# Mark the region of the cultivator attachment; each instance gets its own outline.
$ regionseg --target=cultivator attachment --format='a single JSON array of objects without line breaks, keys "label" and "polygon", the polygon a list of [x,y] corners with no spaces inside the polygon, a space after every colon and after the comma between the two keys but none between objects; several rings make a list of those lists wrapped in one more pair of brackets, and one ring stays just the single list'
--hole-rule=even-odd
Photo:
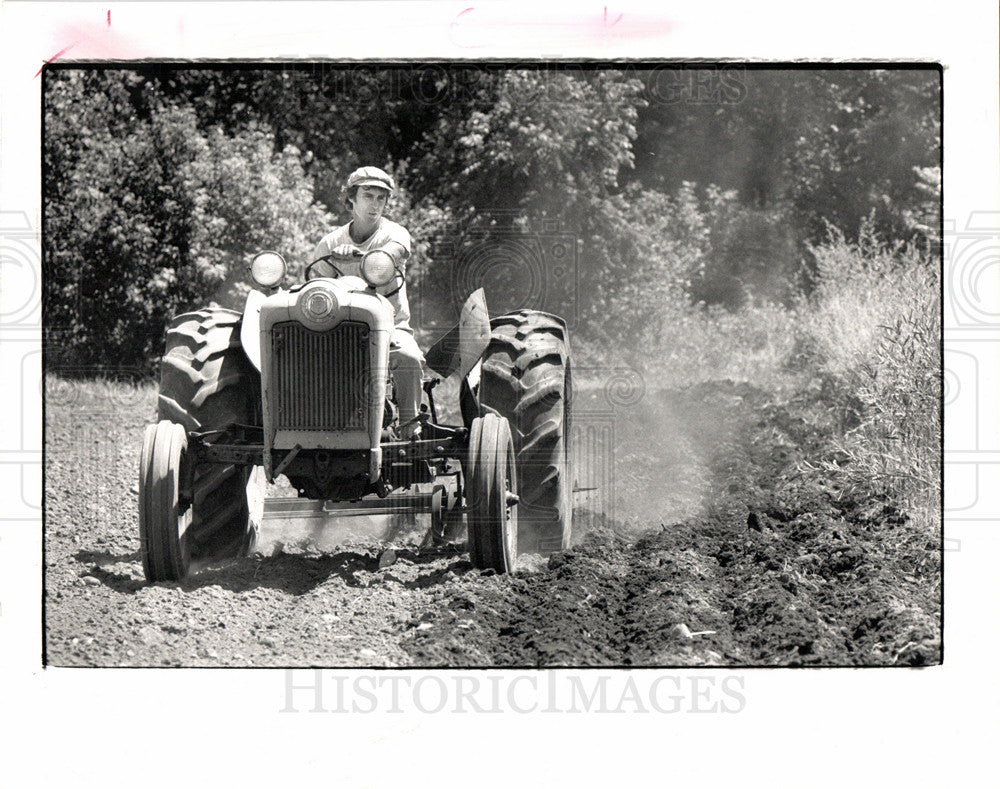
[{"label": "cultivator attachment", "polygon": [[425,547],[459,542],[465,538],[460,508],[457,504],[457,487],[452,480],[444,478],[433,484],[414,486],[418,490],[391,494],[385,498],[369,497],[356,502],[340,502],[293,498],[268,498],[265,502],[257,549],[266,555],[278,553],[289,547],[304,550],[327,551],[356,544],[419,544]]}]

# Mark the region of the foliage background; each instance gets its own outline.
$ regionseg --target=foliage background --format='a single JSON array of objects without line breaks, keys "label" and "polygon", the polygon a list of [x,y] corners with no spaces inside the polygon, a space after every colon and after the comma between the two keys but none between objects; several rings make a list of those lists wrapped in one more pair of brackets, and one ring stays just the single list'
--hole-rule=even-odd
[{"label": "foliage background", "polygon": [[[764,301],[788,305],[815,288],[816,254],[830,224],[854,240],[864,219],[885,242],[933,243],[940,184],[939,72],[926,69],[766,70],[660,67],[651,69],[341,68],[319,66],[259,69],[181,69],[154,65],[132,70],[47,69],[45,75],[45,308],[48,327],[61,333],[58,362],[154,367],[166,318],[211,299],[238,306],[245,289],[247,257],[260,248],[279,249],[298,274],[318,237],[344,218],[339,189],[348,171],[365,162],[394,171],[402,188],[391,209],[413,234],[418,248],[408,271],[412,290],[432,318],[461,298],[455,267],[507,242],[534,240],[532,265],[549,286],[537,307],[573,314],[575,334],[605,349],[637,337],[653,342],[671,316],[690,307],[719,305],[730,311]],[[572,239],[574,267],[559,280],[547,241],[556,236]],[[522,306],[504,285],[485,277],[497,308]]]}]

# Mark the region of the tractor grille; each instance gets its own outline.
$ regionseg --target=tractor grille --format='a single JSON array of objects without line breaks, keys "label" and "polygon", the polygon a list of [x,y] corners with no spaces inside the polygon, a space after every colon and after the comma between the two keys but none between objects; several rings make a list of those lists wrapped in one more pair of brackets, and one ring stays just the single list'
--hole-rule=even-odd
[{"label": "tractor grille", "polygon": [[365,394],[369,377],[368,327],[364,324],[345,322],[326,332],[313,331],[296,323],[277,324],[272,329],[272,404],[276,429],[311,430],[366,429],[368,420]]}]

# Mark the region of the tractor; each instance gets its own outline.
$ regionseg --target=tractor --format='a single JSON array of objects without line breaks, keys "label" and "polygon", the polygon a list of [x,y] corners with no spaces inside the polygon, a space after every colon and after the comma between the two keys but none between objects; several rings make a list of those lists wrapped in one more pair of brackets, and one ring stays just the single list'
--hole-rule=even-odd
[{"label": "tractor", "polygon": [[[403,440],[388,362],[394,315],[391,305],[378,289],[403,275],[389,255],[375,249],[361,259],[361,276],[311,277],[313,262],[302,281],[285,290],[286,262],[278,252],[257,253],[248,269],[254,285],[241,312],[214,305],[175,317],[167,327],[158,398],[158,423],[146,426],[140,459],[139,524],[143,570],[148,582],[179,581],[198,568],[244,557],[254,551],[265,507],[289,503],[265,499],[266,485],[283,475],[298,494],[292,500],[318,513],[342,517],[383,512],[431,513],[427,545],[460,547],[463,522],[468,553],[475,568],[513,572],[519,552],[547,553],[569,547],[572,518],[570,436],[570,353],[565,321],[549,313],[523,309],[490,320],[482,288],[465,299],[457,324],[427,351],[423,390],[419,434]],[[440,424],[433,396],[437,383],[457,375],[460,424]]]}]

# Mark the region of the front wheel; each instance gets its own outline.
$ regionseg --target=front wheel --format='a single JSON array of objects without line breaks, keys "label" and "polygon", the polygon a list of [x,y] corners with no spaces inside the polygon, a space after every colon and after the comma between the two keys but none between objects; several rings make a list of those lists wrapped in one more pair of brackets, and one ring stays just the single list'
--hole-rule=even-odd
[{"label": "front wheel", "polygon": [[469,453],[467,463],[466,495],[468,504],[468,545],[472,564],[479,569],[493,569],[500,574],[514,571],[517,554],[517,487],[516,466],[513,441],[507,419],[488,412],[485,416],[474,419],[470,427]]},{"label": "front wheel", "polygon": [[[177,316],[166,331],[166,351],[162,360],[159,396],[159,418],[182,426],[190,433],[222,432],[234,425],[260,425],[260,377],[244,353],[240,339],[241,317],[239,312],[214,307]],[[251,467],[224,463],[201,463],[190,472],[191,523],[187,540],[193,567],[245,556],[252,547],[259,521],[248,495],[258,489]]]},{"label": "front wheel", "polygon": [[187,445],[186,432],[181,425],[164,420],[157,424],[147,426],[143,442],[140,467],[139,506],[139,520],[142,562],[146,578],[151,582],[182,580],[187,575],[190,565],[190,550],[188,531],[192,518],[192,505],[184,496],[184,478],[187,471]]}]

